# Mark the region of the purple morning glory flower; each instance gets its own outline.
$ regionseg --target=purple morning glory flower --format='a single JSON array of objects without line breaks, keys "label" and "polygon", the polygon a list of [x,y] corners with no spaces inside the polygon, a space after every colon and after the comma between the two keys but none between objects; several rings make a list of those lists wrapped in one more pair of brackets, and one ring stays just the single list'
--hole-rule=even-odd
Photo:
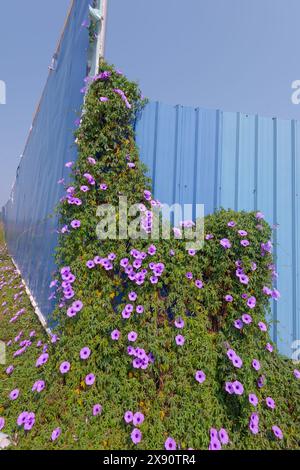
[{"label": "purple morning glory flower", "polygon": [[196,381],[200,383],[201,385],[206,379],[206,375],[202,370],[198,370],[195,375],[195,377]]},{"label": "purple morning glory flower", "polygon": [[277,301],[281,296],[280,292],[276,289],[273,289],[272,293],[271,295],[273,299]]},{"label": "purple morning glory flower", "polygon": [[233,394],[234,392],[233,386],[231,382],[226,382],[225,385],[225,391],[230,394]]},{"label": "purple morning glory flower", "polygon": [[265,376],[263,375],[259,377],[257,381],[257,385],[259,388],[263,388],[265,384]]},{"label": "purple morning glory flower", "polygon": [[235,358],[237,357],[237,356],[234,350],[233,349],[229,349],[226,354],[227,354],[227,356],[231,361]]},{"label": "purple morning glory flower", "polygon": [[129,264],[129,259],[127,258],[123,258],[122,260],[121,258],[120,265],[121,267],[126,268]]},{"label": "purple morning glory flower", "polygon": [[67,374],[70,370],[71,366],[69,362],[66,361],[64,362],[60,365],[59,371],[60,369],[61,374]]},{"label": "purple morning glory flower", "polygon": [[157,250],[156,249],[155,245],[151,245],[148,250],[148,254],[152,256],[155,255]]},{"label": "purple morning glory flower", "polygon": [[14,366],[13,365],[9,366],[6,370],[6,374],[8,375],[11,375],[12,374],[14,370]]},{"label": "purple morning glory flower", "polygon": [[183,346],[185,342],[185,340],[184,336],[180,335],[177,335],[175,339],[175,341],[178,347],[179,346]]},{"label": "purple morning glory flower", "polygon": [[90,163],[92,165],[96,165],[96,161],[95,158],[94,158],[90,156],[90,157],[87,158],[88,163]]},{"label": "purple morning glory flower", "polygon": [[272,290],[266,286],[264,286],[263,289],[263,293],[268,296],[271,296],[272,294]]},{"label": "purple morning glory flower", "polygon": [[49,354],[48,353],[44,353],[37,359],[36,363],[36,367],[40,367],[45,364],[46,364],[49,358]]},{"label": "purple morning glory flower", "polygon": [[266,346],[266,350],[270,352],[273,352],[274,348],[273,347],[270,343],[267,343]]},{"label": "purple morning glory flower", "polygon": [[82,360],[86,360],[90,357],[91,353],[91,350],[87,347],[83,347],[85,348],[81,349],[80,353],[80,357]]},{"label": "purple morning glory flower", "polygon": [[258,404],[258,399],[256,395],[252,393],[253,394],[249,394],[248,398],[250,403],[254,406],[256,407]]},{"label": "purple morning glory flower", "polygon": [[229,443],[229,437],[227,431],[223,428],[221,429],[220,429],[219,433],[219,437],[221,444],[226,445]]},{"label": "purple morning glory flower", "polygon": [[45,388],[45,382],[43,380],[39,380],[35,382],[32,388],[33,393],[35,390],[37,393],[41,393]]},{"label": "purple morning glory flower", "polygon": [[165,442],[165,449],[168,450],[176,450],[177,446],[176,441],[172,438],[170,437],[169,436]]},{"label": "purple morning glory flower", "polygon": [[142,434],[140,430],[136,428],[134,429],[133,430],[131,434],[131,438],[133,443],[136,444],[140,443],[142,439]]},{"label": "purple morning glory flower", "polygon": [[251,265],[251,269],[252,271],[256,271],[257,267],[257,264],[254,262],[252,262]]},{"label": "purple morning glory flower", "polygon": [[128,335],[128,341],[133,342],[135,342],[137,339],[138,335],[135,331],[131,331]]},{"label": "purple morning glory flower", "polygon": [[250,417],[250,422],[251,422],[255,425],[257,426],[259,423],[259,417],[257,413],[252,413]]},{"label": "purple morning glory flower", "polygon": [[19,398],[19,389],[16,389],[12,391],[9,395],[10,400],[14,401],[17,400],[18,396]]},{"label": "purple morning glory flower", "polygon": [[249,424],[249,428],[252,434],[256,435],[257,433],[258,435],[259,429],[258,425],[255,424],[251,421]]},{"label": "purple morning glory flower", "polygon": [[249,277],[247,275],[243,274],[241,274],[240,276],[239,274],[239,279],[242,284],[247,285],[248,285],[249,281]]},{"label": "purple morning glory flower", "polygon": [[298,369],[294,369],[293,373],[296,379],[300,379],[300,371]]},{"label": "purple morning glory flower", "polygon": [[61,428],[57,428],[52,432],[51,439],[53,442],[58,439],[61,434],[62,430],[61,432]]},{"label": "purple morning glory flower", "polygon": [[78,312],[73,308],[75,307],[69,307],[67,311],[67,316],[70,318],[72,318],[76,316]]},{"label": "purple morning glory flower", "polygon": [[81,311],[83,307],[83,303],[79,300],[74,302],[73,301],[72,307],[76,312],[80,312]]},{"label": "purple morning glory flower", "polygon": [[26,412],[23,412],[18,416],[17,423],[18,426],[23,426],[25,423],[26,419],[28,415],[28,412],[24,411]]},{"label": "purple morning glory flower", "polygon": [[242,359],[238,356],[237,355],[234,359],[233,357],[232,364],[237,368],[241,368],[243,364],[243,363]]},{"label": "purple morning glory flower", "polygon": [[248,235],[247,231],[243,230],[238,230],[238,234],[242,237],[247,236]]},{"label": "purple morning glory flower", "polygon": [[144,198],[148,201],[150,201],[152,199],[152,195],[150,191],[146,190],[144,192]]},{"label": "purple morning glory flower", "polygon": [[241,330],[243,327],[243,323],[241,319],[238,319],[234,321],[234,324],[235,328]]},{"label": "purple morning glory flower", "polygon": [[202,289],[203,287],[203,282],[201,280],[197,280],[196,279],[195,284],[198,289]]},{"label": "purple morning glory flower", "polygon": [[0,417],[0,432],[5,426],[5,419],[2,417]]},{"label": "purple morning glory flower", "polygon": [[227,226],[232,228],[236,226],[236,222],[235,221],[231,221],[229,222],[228,222]]},{"label": "purple morning glory flower", "polygon": [[35,423],[35,414],[33,413],[28,413],[25,419],[24,428],[25,431],[27,431],[31,430]]},{"label": "purple morning glory flower", "polygon": [[142,305],[138,305],[136,308],[136,312],[139,314],[142,314],[144,311],[144,307]]},{"label": "purple morning glory flower", "polygon": [[234,381],[232,384],[233,390],[236,395],[242,395],[244,392],[244,388],[242,384],[238,381]]},{"label": "purple morning glory flower", "polygon": [[131,316],[131,312],[130,312],[125,309],[122,311],[122,318],[125,319],[129,319]]},{"label": "purple morning glory flower", "polygon": [[264,332],[268,331],[267,330],[267,327],[265,323],[261,321],[258,323],[258,325],[259,329]]},{"label": "purple morning glory flower", "polygon": [[137,299],[137,294],[134,292],[130,292],[128,296],[129,300],[133,302]]},{"label": "purple morning glory flower", "polygon": [[134,426],[138,426],[142,425],[142,424],[144,421],[144,415],[142,413],[138,412],[134,414],[133,419],[133,424]]},{"label": "purple morning glory flower", "polygon": [[274,400],[270,397],[267,397],[266,400],[266,405],[271,409],[275,409],[276,405]]},{"label": "purple morning glory flower", "polygon": [[124,419],[127,424],[131,423],[133,420],[133,413],[130,411],[126,411],[124,415]]},{"label": "purple morning glory flower", "polygon": [[97,404],[93,406],[93,410],[92,412],[93,416],[97,416],[101,414],[102,412],[102,406],[99,404]]},{"label": "purple morning glory flower", "polygon": [[181,329],[183,329],[185,325],[185,324],[184,320],[180,317],[178,317],[175,321],[174,323],[176,328]]},{"label": "purple morning glory flower", "polygon": [[225,249],[230,249],[232,245],[231,246],[231,242],[227,239],[225,238],[221,240],[220,241],[221,246]]},{"label": "purple morning glory flower", "polygon": [[252,322],[252,317],[248,314],[243,314],[242,316],[242,320],[244,324],[251,324]]},{"label": "purple morning glory flower", "polygon": [[85,382],[87,386],[92,386],[95,382],[95,375],[91,373],[89,374],[85,377]]},{"label": "purple morning glory flower", "polygon": [[282,431],[278,426],[274,425],[273,427],[272,425],[272,430],[276,438],[281,439],[279,440],[283,439],[283,435]]},{"label": "purple morning glory flower", "polygon": [[261,367],[260,363],[257,359],[253,359],[252,363],[252,367],[257,371],[259,371]]},{"label": "purple morning glory flower", "polygon": [[271,241],[266,242],[268,243],[262,243],[261,245],[261,249],[264,254],[264,252],[271,253],[272,249],[272,245]]},{"label": "purple morning glory flower", "polygon": [[215,438],[210,440],[209,450],[214,451],[222,450],[221,449],[221,444],[219,440],[220,439]]},{"label": "purple morning glory flower", "polygon": [[226,302],[233,302],[233,297],[230,295],[226,295],[224,298]]},{"label": "purple morning glory flower", "polygon": [[73,229],[77,229],[80,228],[81,224],[82,223],[78,220],[73,220],[71,223],[71,225]]},{"label": "purple morning glory flower", "polygon": [[120,331],[118,330],[114,330],[111,334],[111,339],[115,341],[118,341],[120,337]]}]

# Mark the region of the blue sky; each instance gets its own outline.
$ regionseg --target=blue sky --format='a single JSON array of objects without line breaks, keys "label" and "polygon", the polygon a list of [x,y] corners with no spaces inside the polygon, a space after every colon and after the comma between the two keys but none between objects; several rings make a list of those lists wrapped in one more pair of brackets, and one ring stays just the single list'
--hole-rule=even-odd
[{"label": "blue sky", "polygon": [[[300,15],[300,0],[109,0],[109,10],[106,51],[106,57],[134,79],[139,80],[145,96],[169,103],[192,105],[273,116],[300,119],[300,107],[291,103],[291,82],[300,78],[300,55],[298,51],[300,40],[300,30],[298,22]],[[47,77],[49,64],[62,28],[70,0],[15,0],[11,2],[0,0],[0,79],[7,83],[7,105],[0,105],[0,206],[7,200],[36,106]]]},{"label": "blue sky", "polygon": [[7,105],[0,105],[0,207],[5,203],[9,196],[19,159],[24,147],[34,113],[43,89],[48,73],[48,68],[63,26],[69,3],[69,0],[19,0],[10,1],[0,0],[0,79],[6,82]]}]

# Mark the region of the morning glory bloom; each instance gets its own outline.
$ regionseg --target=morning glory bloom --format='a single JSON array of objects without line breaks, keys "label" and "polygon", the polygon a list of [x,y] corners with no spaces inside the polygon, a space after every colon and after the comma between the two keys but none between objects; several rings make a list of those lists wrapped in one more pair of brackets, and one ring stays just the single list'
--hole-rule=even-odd
[{"label": "morning glory bloom", "polygon": [[255,308],[256,304],[256,298],[253,296],[249,298],[247,302],[247,306],[251,309]]},{"label": "morning glory bloom", "polygon": [[175,450],[177,449],[177,445],[175,440],[173,438],[169,437],[168,438],[165,442],[165,449],[168,450]]},{"label": "morning glory bloom", "polygon": [[299,380],[300,378],[300,371],[298,369],[294,369],[293,373],[295,378]]},{"label": "morning glory bloom", "polygon": [[200,370],[196,372],[195,377],[196,381],[200,383],[201,385],[206,379],[206,374],[201,370]]},{"label": "morning glory bloom", "polygon": [[256,395],[252,393],[251,394],[250,393],[248,397],[250,404],[251,404],[256,407],[258,404],[258,399]]},{"label": "morning glory bloom", "polygon": [[279,427],[275,425],[276,426],[272,426],[272,430],[276,438],[281,439],[279,440],[283,439],[283,435],[282,431]]},{"label": "morning glory bloom", "polygon": [[221,240],[220,241],[221,246],[225,249],[230,249],[232,245],[231,246],[231,242],[227,239],[225,238]]},{"label": "morning glory bloom", "polygon": [[259,361],[257,359],[253,359],[252,363],[252,367],[257,371],[260,370],[261,366]]}]

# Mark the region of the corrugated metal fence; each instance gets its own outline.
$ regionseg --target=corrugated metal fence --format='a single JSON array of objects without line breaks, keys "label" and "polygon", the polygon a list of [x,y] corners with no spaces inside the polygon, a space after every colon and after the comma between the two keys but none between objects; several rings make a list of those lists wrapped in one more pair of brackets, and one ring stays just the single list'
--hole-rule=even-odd
[{"label": "corrugated metal fence", "polygon": [[275,322],[273,328],[273,338],[278,342],[283,353],[291,355],[293,341],[300,339],[299,325],[300,315],[300,288],[299,271],[300,265],[299,214],[300,166],[300,122],[234,113],[179,106],[173,106],[156,103],[148,104],[136,126],[137,142],[140,148],[142,160],[146,163],[153,178],[154,191],[157,198],[166,203],[204,203],[206,213],[211,213],[216,208],[223,207],[238,210],[260,210],[264,212],[269,223],[274,226],[275,255],[279,274],[277,287],[281,292],[282,296],[279,302],[273,305],[273,318]]}]

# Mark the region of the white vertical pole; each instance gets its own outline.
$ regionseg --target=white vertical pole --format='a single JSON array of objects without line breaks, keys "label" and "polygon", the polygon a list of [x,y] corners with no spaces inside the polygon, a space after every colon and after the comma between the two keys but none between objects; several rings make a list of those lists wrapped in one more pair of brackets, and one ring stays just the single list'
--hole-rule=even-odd
[{"label": "white vertical pole", "polygon": [[96,48],[95,52],[96,56],[95,58],[96,60],[96,75],[99,71],[99,62],[100,58],[104,58],[105,48],[106,26],[107,22],[108,0],[100,0],[99,3],[99,8],[101,12],[101,20],[99,21],[98,30],[98,34]]},{"label": "white vertical pole", "polygon": [[105,53],[106,35],[107,20],[108,8],[108,0],[102,0],[102,16],[103,18],[101,27],[100,42],[101,47],[100,52],[100,57],[104,58]]}]

